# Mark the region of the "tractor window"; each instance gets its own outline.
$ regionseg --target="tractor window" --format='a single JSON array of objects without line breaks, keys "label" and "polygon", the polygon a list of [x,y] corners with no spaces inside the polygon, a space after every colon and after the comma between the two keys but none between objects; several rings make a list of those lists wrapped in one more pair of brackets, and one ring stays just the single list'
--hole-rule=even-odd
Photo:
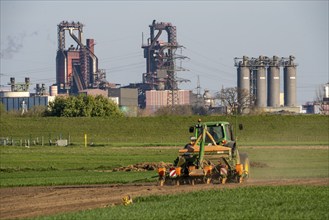
[{"label": "tractor window", "polygon": [[229,140],[233,140],[231,129],[229,125],[225,125],[225,129],[228,141]]},{"label": "tractor window", "polygon": [[[208,127],[208,131],[212,136],[216,142],[216,143],[220,142],[221,141],[218,141],[224,137],[223,133],[223,129],[222,126],[215,126],[213,127]],[[206,137],[206,142],[211,142],[210,138],[208,137]]]},{"label": "tractor window", "polygon": [[231,125],[229,125],[231,136],[231,140],[234,141],[235,139],[235,132],[234,134],[233,129]]}]

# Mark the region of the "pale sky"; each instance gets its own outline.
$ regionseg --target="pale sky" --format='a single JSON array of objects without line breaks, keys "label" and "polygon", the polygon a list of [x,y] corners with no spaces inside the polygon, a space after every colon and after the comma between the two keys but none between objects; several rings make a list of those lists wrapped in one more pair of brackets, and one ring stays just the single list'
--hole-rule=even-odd
[{"label": "pale sky", "polygon": [[[177,42],[187,48],[181,53],[191,59],[182,62],[182,66],[190,71],[177,73],[178,77],[191,80],[191,82],[179,84],[181,89],[190,89],[196,91],[197,79],[199,75],[202,90],[207,89],[214,93],[223,87],[235,87],[237,83],[237,75],[233,58],[245,55],[249,57],[268,56],[288,57],[294,55],[298,64],[297,71],[297,104],[303,104],[307,101],[313,101],[315,97],[315,92],[320,85],[329,82],[328,65],[328,1],[182,1],[28,1],[7,1],[1,0],[1,84],[6,86],[9,81],[10,77],[15,77],[17,82],[24,82],[24,77],[29,76],[34,89],[36,83],[44,83],[48,86],[56,82],[57,25],[62,21],[78,21],[84,24],[84,38],[94,38],[96,42],[95,53],[99,59],[99,69],[106,69],[108,81],[124,85],[142,81],[142,75],[146,70],[146,62],[143,57],[142,40],[142,31],[144,35],[144,42],[149,36],[149,26],[154,19],[158,22],[170,22],[177,27]],[[66,41],[66,48],[73,41],[67,36]],[[281,82],[284,77],[281,70]]]}]

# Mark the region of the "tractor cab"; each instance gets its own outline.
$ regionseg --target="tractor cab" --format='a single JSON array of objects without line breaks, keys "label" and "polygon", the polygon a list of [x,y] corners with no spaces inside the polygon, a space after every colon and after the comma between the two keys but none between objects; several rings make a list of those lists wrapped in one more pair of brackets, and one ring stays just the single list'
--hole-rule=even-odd
[{"label": "tractor cab", "polygon": [[193,136],[197,138],[201,136],[202,135],[204,130],[205,130],[205,136],[204,140],[199,139],[197,145],[200,145],[200,142],[203,141],[205,146],[214,145],[220,145],[229,147],[233,148],[235,145],[235,141],[232,129],[232,126],[227,122],[206,122],[202,123],[199,119],[199,123],[189,129],[190,133],[193,133]]}]

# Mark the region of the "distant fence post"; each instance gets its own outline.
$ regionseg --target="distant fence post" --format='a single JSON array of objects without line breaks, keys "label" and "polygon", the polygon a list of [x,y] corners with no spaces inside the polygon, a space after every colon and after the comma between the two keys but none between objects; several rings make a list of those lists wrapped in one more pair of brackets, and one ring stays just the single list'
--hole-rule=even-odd
[{"label": "distant fence post", "polygon": [[84,142],[86,148],[87,146],[87,134],[84,134]]}]

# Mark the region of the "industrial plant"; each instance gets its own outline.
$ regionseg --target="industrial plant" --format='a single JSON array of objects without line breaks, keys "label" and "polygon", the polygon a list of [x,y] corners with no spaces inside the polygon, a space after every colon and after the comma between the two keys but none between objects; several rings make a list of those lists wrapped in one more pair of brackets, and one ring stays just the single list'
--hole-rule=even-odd
[{"label": "industrial plant", "polygon": [[[83,24],[79,22],[72,22],[62,21],[58,26],[58,47],[56,59],[56,83],[59,94],[67,93],[74,94],[86,89],[92,89],[99,88],[106,89],[106,80],[105,82],[106,75],[105,71],[98,68],[98,59],[95,54],[94,47],[95,43],[94,39],[86,39],[86,44],[83,43]],[[66,49],[65,40],[65,31],[67,31],[71,37],[77,44],[76,46],[72,45]],[[78,35],[74,35],[76,31]]]},{"label": "industrial plant", "polygon": [[[22,103],[27,104],[27,110],[38,104],[46,106],[58,95],[76,95],[81,93],[91,95],[102,95],[111,99],[128,115],[137,116],[138,109],[142,109],[148,114],[152,114],[162,107],[182,105],[192,105],[208,110],[215,107],[215,99],[210,93],[208,89],[201,95],[199,77],[198,80],[197,95],[190,90],[183,90],[179,89],[179,84],[190,80],[177,77],[179,71],[187,71],[182,66],[182,61],[188,57],[182,55],[183,45],[177,42],[177,27],[168,22],[158,22],[154,20],[149,26],[150,32],[144,43],[144,33],[141,47],[145,61],[145,72],[135,74],[141,74],[141,82],[120,87],[116,84],[107,81],[105,69],[99,69],[98,58],[95,51],[95,40],[88,37],[84,43],[83,34],[83,23],[62,21],[57,26],[58,47],[56,53],[56,82],[49,89],[49,94],[44,84],[36,84],[35,93],[30,94],[29,90],[31,86],[30,78],[26,77],[24,83],[16,83],[14,76],[9,81],[10,91],[0,91],[0,98],[7,111],[22,109]],[[266,56],[234,58],[234,65],[237,69],[237,105],[240,106],[240,113],[247,113],[256,108],[271,112],[283,110],[293,112],[300,112],[300,108],[297,104],[296,89],[296,69],[295,56],[285,57],[274,56],[270,58]],[[67,36],[76,44],[66,45]],[[217,106],[221,113],[225,113],[225,106]],[[243,105],[249,108],[241,108]],[[283,86],[283,93],[280,91]]]},{"label": "industrial plant", "polygon": [[[106,72],[98,67],[98,58],[95,52],[95,39],[86,39],[85,44],[83,38],[83,24],[79,22],[74,22],[62,21],[57,26],[58,48],[56,54],[56,83],[50,86],[49,93],[50,96],[64,95],[73,95],[82,93],[86,94],[107,96],[124,109],[131,109],[136,116],[138,108],[145,109],[151,113],[164,106],[173,105],[190,105],[191,90],[179,90],[178,84],[181,82],[188,82],[189,80],[177,78],[177,72],[185,69],[176,66],[176,60],[181,60],[187,58],[182,55],[176,54],[177,49],[184,47],[177,42],[176,27],[170,23],[166,22],[157,22],[154,20],[150,26],[150,37],[144,42],[142,42],[142,47],[146,61],[146,71],[141,73],[142,83],[134,83],[118,88],[116,84],[110,83],[106,80]],[[19,105],[12,105],[5,94],[0,96],[7,100],[2,100],[7,110],[17,110]],[[44,90],[44,84],[41,87],[37,84],[36,93],[39,96],[47,95]],[[67,35],[76,43],[67,47],[66,40]],[[15,88],[18,84],[13,81],[10,83],[12,92],[17,92]],[[29,82],[24,91],[28,93]],[[25,94],[24,97],[29,96]]]},{"label": "industrial plant", "polygon": [[[130,94],[134,96],[125,98],[131,99],[136,98],[139,108],[146,108],[153,112],[162,106],[171,105],[190,104],[189,95],[189,91],[183,91],[178,89],[178,83],[182,81],[189,81],[187,80],[178,80],[175,73],[179,70],[176,66],[176,60],[186,58],[176,54],[176,50],[183,47],[178,44],[176,34],[176,27],[170,23],[162,22],[157,22],[154,20],[150,26],[150,35],[146,43],[142,42],[142,47],[146,61],[146,72],[141,74],[143,83],[133,84],[120,88],[121,92],[111,84],[106,81],[106,74],[104,70],[98,69],[98,60],[94,50],[94,39],[87,39],[85,44],[82,42],[83,26],[80,22],[61,22],[58,26],[58,47],[56,59],[56,84],[59,94],[67,93],[71,94],[75,94],[92,89],[96,89],[109,90],[109,97],[119,94]],[[72,45],[68,48],[65,47],[65,31],[69,31],[69,35],[77,43],[76,47]],[[166,33],[167,41],[159,39]],[[133,89],[138,90],[138,97],[134,97],[136,93]],[[123,97],[118,97],[121,103]]]},{"label": "industrial plant", "polygon": [[[180,54],[179,56],[176,52],[180,48],[184,47],[177,42],[176,26],[174,26],[170,23],[166,22],[156,22],[154,19],[151,25],[149,25],[150,31],[150,37],[148,38],[146,43],[142,41],[142,47],[146,61],[146,72],[142,74],[142,83],[132,84],[124,88],[137,88],[139,92],[138,103],[139,107],[148,111],[153,112],[164,106],[185,105],[190,105],[190,95],[191,91],[187,90],[180,90],[178,84],[182,82],[187,82],[190,80],[177,78],[177,72],[185,69],[176,65],[176,61],[185,59],[186,57]],[[159,38],[166,34],[165,38]]]},{"label": "industrial plant", "polygon": [[[240,102],[244,102],[243,97],[247,93],[250,97],[250,106],[260,108],[267,108],[267,109],[283,107],[289,108],[290,111],[294,109],[299,110],[296,99],[296,69],[297,65],[294,61],[295,57],[291,55],[288,58],[284,57],[280,58],[276,56],[272,58],[264,56],[260,56],[257,58],[251,58],[244,56],[241,58],[235,58],[235,65],[237,68],[237,77],[238,99]],[[282,99],[280,87],[281,82],[280,71],[281,66],[283,70],[283,84],[284,90]]]},{"label": "industrial plant", "polygon": [[31,94],[29,90],[31,85],[29,77],[25,77],[24,82],[16,82],[16,78],[12,77],[11,76],[9,86],[10,84],[10,91],[0,91],[0,101],[4,106],[7,111],[18,110],[25,112],[35,106],[47,106],[49,102],[54,100],[55,96],[49,96],[44,84],[36,84],[35,93]]}]

